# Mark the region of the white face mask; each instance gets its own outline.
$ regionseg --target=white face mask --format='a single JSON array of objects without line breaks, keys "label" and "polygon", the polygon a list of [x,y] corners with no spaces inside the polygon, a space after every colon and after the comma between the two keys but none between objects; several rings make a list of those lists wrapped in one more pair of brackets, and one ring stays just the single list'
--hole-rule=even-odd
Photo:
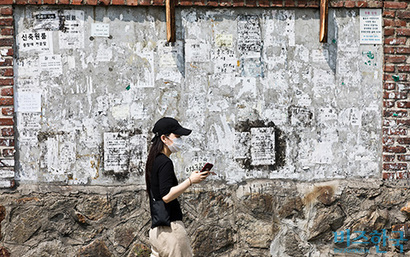
[{"label": "white face mask", "polygon": [[184,148],[184,142],[181,138],[177,138],[173,139],[167,138],[170,139],[173,143],[171,145],[167,145],[170,151],[173,153],[180,151]]}]

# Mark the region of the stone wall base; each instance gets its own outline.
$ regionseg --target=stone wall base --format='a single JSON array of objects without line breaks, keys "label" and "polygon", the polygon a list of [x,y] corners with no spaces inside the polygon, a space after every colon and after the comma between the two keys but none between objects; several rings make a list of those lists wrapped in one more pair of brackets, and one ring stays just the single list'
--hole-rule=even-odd
[{"label": "stone wall base", "polygon": [[[386,252],[388,257],[400,252],[410,257],[410,241],[400,241],[400,236],[404,239],[410,239],[410,192],[407,185],[399,186],[392,186],[376,180],[337,180],[315,183],[275,180],[254,180],[235,185],[224,185],[209,181],[204,185],[191,187],[180,199],[184,214],[184,222],[191,238],[195,256],[233,256],[237,257],[250,256],[308,256],[332,256],[340,251],[349,252],[367,251],[371,253]],[[148,231],[150,227],[150,220],[148,199],[142,186],[106,187],[96,187],[88,186],[80,187],[40,185],[20,185],[16,190],[3,192],[0,197],[0,217],[1,223],[0,256],[100,256],[149,256]],[[387,240],[378,244],[375,236],[371,234],[377,231]],[[355,240],[360,231],[367,239]],[[349,243],[346,236],[349,229],[351,234]]]}]

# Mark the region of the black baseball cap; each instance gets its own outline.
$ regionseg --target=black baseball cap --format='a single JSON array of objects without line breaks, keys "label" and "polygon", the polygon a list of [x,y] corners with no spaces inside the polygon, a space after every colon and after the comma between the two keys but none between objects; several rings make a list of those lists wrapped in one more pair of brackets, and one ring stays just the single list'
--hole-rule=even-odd
[{"label": "black baseball cap", "polygon": [[153,140],[157,137],[168,134],[173,133],[177,135],[189,135],[192,131],[192,130],[185,128],[180,125],[178,121],[173,118],[169,117],[163,117],[155,123],[154,127],[152,131],[155,135],[155,136]]}]

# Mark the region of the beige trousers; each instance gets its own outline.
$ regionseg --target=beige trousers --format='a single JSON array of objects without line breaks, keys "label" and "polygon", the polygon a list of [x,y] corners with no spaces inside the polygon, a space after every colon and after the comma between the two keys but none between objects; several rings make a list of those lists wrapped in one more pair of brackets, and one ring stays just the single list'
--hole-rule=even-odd
[{"label": "beige trousers", "polygon": [[180,221],[171,222],[171,227],[163,226],[155,227],[149,231],[149,238],[151,245],[151,251],[152,249],[151,257],[192,257],[192,250],[188,236],[184,224]]}]

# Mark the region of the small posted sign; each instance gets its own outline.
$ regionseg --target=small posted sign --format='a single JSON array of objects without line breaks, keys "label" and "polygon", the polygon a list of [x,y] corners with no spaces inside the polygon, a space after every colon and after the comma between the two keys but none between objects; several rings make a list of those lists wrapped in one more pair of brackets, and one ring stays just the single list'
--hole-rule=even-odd
[{"label": "small posted sign", "polygon": [[381,9],[360,9],[360,44],[382,44],[382,16]]},{"label": "small posted sign", "polygon": [[110,35],[109,34],[109,23],[92,23],[91,26],[91,36],[96,37],[107,37],[107,39]]}]

